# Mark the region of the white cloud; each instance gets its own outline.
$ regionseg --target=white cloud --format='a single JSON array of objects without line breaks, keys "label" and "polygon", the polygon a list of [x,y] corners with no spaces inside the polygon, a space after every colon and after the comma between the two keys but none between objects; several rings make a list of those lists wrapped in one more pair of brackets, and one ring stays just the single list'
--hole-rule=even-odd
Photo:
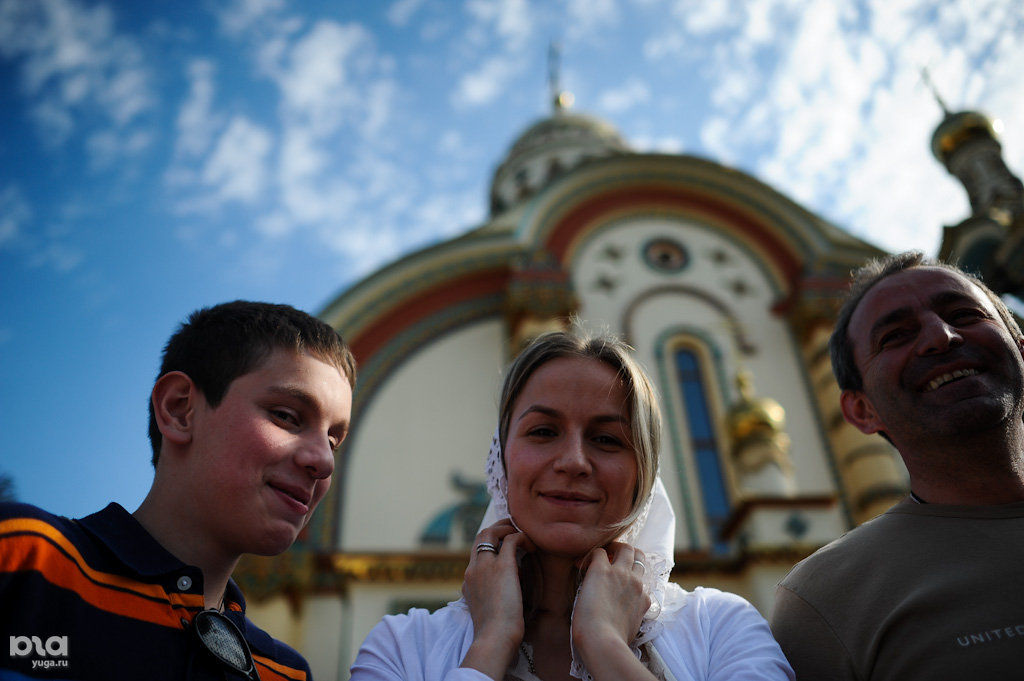
[{"label": "white cloud", "polygon": [[367,91],[368,95],[365,104],[365,117],[360,127],[363,133],[369,137],[377,136],[391,120],[398,89],[395,83],[391,80],[379,80],[369,84]]},{"label": "white cloud", "polygon": [[526,0],[467,0],[465,7],[470,16],[477,22],[479,28],[494,32],[505,44],[507,50],[517,50],[526,44],[533,30],[530,8]]},{"label": "white cloud", "polygon": [[635,149],[643,151],[648,151],[660,153],[677,154],[683,152],[685,147],[683,140],[675,136],[662,136],[658,137],[642,136],[636,136],[631,141],[631,146]]},{"label": "white cloud", "polygon": [[279,11],[285,6],[283,0],[231,0],[218,13],[222,28],[230,34],[240,34],[251,29],[267,19],[274,19]]},{"label": "white cloud", "polygon": [[211,61],[204,59],[195,59],[188,65],[189,92],[187,98],[180,108],[176,121],[177,135],[176,154],[180,156],[198,156],[209,149],[216,131],[223,125],[223,116],[214,111],[213,104],[215,92],[214,79],[215,67]]},{"label": "white cloud", "polygon": [[289,53],[286,68],[277,78],[286,110],[299,114],[320,133],[332,132],[346,120],[339,117],[358,105],[360,92],[352,86],[350,73],[352,68],[350,61],[360,50],[369,48],[369,34],[358,24],[342,25],[332,21],[321,21],[295,44]]},{"label": "white cloud", "polygon": [[335,133],[347,125],[360,125],[363,133],[372,135],[380,131],[390,119],[397,90],[389,74],[392,67],[390,60],[377,53],[373,36],[363,26],[353,23],[344,24],[324,19],[290,44],[282,43],[271,71],[273,79],[280,89],[284,121],[287,126],[308,126],[312,135],[324,137]]},{"label": "white cloud", "polygon": [[15,184],[10,184],[0,189],[0,249],[12,243],[22,232],[25,225],[32,219],[32,209],[19,186]]},{"label": "white cloud", "polygon": [[[1024,47],[1018,37],[1024,29],[1024,10],[1001,3],[944,5],[940,10],[925,0],[881,0],[865,3],[813,0],[797,5],[787,0],[765,0],[745,4],[744,11],[719,14],[720,6],[703,10],[703,16],[681,16],[686,3],[676,4],[677,26],[667,29],[648,45],[649,53],[665,57],[670,46],[686,50],[685,31],[724,32],[716,43],[709,68],[713,111],[700,129],[701,144],[720,160],[741,163],[784,192],[812,206],[828,206],[828,217],[888,249],[937,246],[940,224],[960,221],[968,213],[962,190],[929,155],[929,137],[940,116],[936,106],[920,83],[919,66],[928,64],[951,104],[996,102],[1024,121],[1024,104],[1018,94],[1024,87],[1024,73],[1010,65],[1024,63]],[[1008,144],[1006,150],[1010,165],[1021,153]],[[761,53],[767,36],[773,36],[772,53]],[[985,63],[999,63],[1003,69],[986,68]],[[942,17],[936,25],[932,19],[936,12]]]},{"label": "white cloud", "polygon": [[102,133],[104,137],[103,153],[129,155],[139,150],[136,131],[128,128],[140,124],[140,118],[154,107],[155,98],[141,48],[136,41],[116,32],[112,11],[105,5],[89,7],[73,0],[1,0],[0,5],[0,58],[17,61],[20,86],[42,137],[52,144],[61,145],[75,138],[76,133]]},{"label": "white cloud", "polygon": [[620,10],[615,0],[568,0],[565,22],[568,27],[568,40],[580,40],[595,39],[600,29],[614,27],[620,19]]},{"label": "white cloud", "polygon": [[154,138],[153,132],[148,129],[136,129],[126,133],[118,134],[108,129],[99,131],[88,136],[85,141],[85,147],[89,154],[91,166],[97,169],[107,169],[113,167],[123,155],[137,155],[152,145]]},{"label": "white cloud", "polygon": [[638,78],[633,77],[617,88],[607,90],[602,93],[598,100],[599,107],[608,112],[614,114],[620,113],[629,109],[648,103],[651,98],[651,91],[647,84]]},{"label": "white cloud", "polygon": [[495,55],[483,62],[478,69],[463,75],[460,79],[452,98],[453,106],[480,106],[494,101],[520,69],[516,61],[503,55]]},{"label": "white cloud", "polygon": [[412,237],[416,242],[423,243],[430,240],[453,235],[464,230],[470,225],[477,224],[483,220],[482,203],[478,197],[470,194],[432,193],[427,199],[418,204],[413,213],[416,227]]},{"label": "white cloud", "polygon": [[440,137],[437,145],[438,151],[445,154],[456,155],[461,152],[465,145],[463,138],[459,131],[450,129],[444,132]]},{"label": "white cloud", "polygon": [[0,252],[7,251],[18,254],[22,258],[25,265],[31,268],[48,268],[59,273],[67,273],[77,269],[85,259],[83,251],[72,243],[72,221],[47,224],[37,214],[21,186],[11,183],[0,187]]},{"label": "white cloud", "polygon": [[707,2],[691,0],[677,0],[673,5],[672,14],[681,21],[689,33],[698,35],[735,27],[741,20],[742,14],[742,4],[734,0],[722,0],[715,2]]},{"label": "white cloud", "polygon": [[422,23],[420,27],[419,34],[420,38],[425,42],[433,42],[438,40],[447,34],[452,28],[452,22],[447,18],[434,18]]},{"label": "white cloud", "polygon": [[267,158],[272,146],[272,137],[266,130],[242,116],[235,116],[215,145],[202,170],[202,180],[208,186],[214,189],[221,202],[236,201],[246,204],[254,204],[264,195],[268,179]]},{"label": "white cloud", "polygon": [[[258,234],[274,240],[304,229],[335,249],[342,243],[334,239],[340,221],[348,222],[354,216],[374,213],[372,202],[397,191],[398,181],[388,176],[378,151],[394,144],[386,133],[391,124],[397,91],[392,75],[394,61],[378,52],[373,34],[361,24],[322,20],[304,28],[300,18],[287,15],[277,2],[235,5],[236,14],[222,19],[249,46],[254,73],[268,79],[279,95],[275,121],[263,125],[237,113],[220,133],[226,113],[217,107],[213,64],[199,60],[190,65],[190,92],[178,116],[178,160],[167,174],[168,185],[186,192],[176,203],[182,212],[217,213],[230,201],[257,208],[250,223]],[[202,169],[198,174],[190,169],[197,161]],[[359,160],[366,158],[376,159],[377,166]]]},{"label": "white cloud", "polygon": [[469,24],[458,44],[464,68],[450,96],[450,101],[457,109],[482,106],[493,102],[509,85],[514,77],[522,72],[527,60],[524,52],[534,31],[531,9],[526,0],[467,0],[464,6],[469,18]]},{"label": "white cloud", "polygon": [[51,239],[40,249],[31,254],[28,260],[29,267],[49,267],[61,273],[67,273],[77,268],[85,260],[82,252],[64,243]]},{"label": "white cloud", "polygon": [[68,108],[55,101],[49,100],[42,100],[29,105],[29,110],[37,126],[40,130],[44,143],[50,145],[59,146],[70,138],[75,127],[74,118]]},{"label": "white cloud", "polygon": [[389,6],[386,14],[388,21],[394,25],[400,27],[406,27],[412,17],[423,4],[424,0],[397,0]]},{"label": "white cloud", "polygon": [[282,138],[279,166],[280,175],[282,183],[308,183],[313,178],[320,174],[327,162],[327,151],[319,144],[316,136],[312,134],[310,130],[295,126],[286,131]]}]

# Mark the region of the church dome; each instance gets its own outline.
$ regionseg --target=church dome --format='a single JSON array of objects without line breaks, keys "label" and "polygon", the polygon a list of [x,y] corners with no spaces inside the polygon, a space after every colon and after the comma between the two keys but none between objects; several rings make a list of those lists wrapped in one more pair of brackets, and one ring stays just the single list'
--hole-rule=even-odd
[{"label": "church dome", "polygon": [[731,408],[728,415],[728,429],[733,442],[739,445],[757,439],[770,439],[784,432],[786,427],[785,410],[778,402],[770,398],[758,398],[753,395],[751,376],[746,372],[740,372],[736,379],[741,398]]},{"label": "church dome", "polygon": [[505,158],[495,172],[491,187],[491,216],[499,214],[519,201],[538,192],[560,175],[581,165],[589,160],[626,152],[630,149],[614,127],[606,122],[591,116],[569,112],[557,104],[553,115],[534,123],[514,142]]},{"label": "church dome", "polygon": [[963,111],[954,113],[948,113],[932,135],[931,146],[934,155],[941,163],[946,164],[953,152],[968,140],[983,137],[999,140],[992,122],[986,115],[976,111]]}]

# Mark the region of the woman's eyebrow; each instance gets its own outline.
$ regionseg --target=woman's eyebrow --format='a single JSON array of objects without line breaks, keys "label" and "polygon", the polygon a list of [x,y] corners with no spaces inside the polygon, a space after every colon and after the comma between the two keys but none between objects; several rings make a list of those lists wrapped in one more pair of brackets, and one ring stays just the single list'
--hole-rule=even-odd
[{"label": "woman's eyebrow", "polygon": [[[542,405],[535,404],[528,407],[517,417],[516,421],[521,420],[531,413],[538,413],[552,417],[561,417],[562,413],[555,409]],[[627,418],[619,414],[609,414],[605,415],[600,415],[593,418],[593,422],[604,423],[618,422],[628,426],[630,422]]]},{"label": "woman's eyebrow", "polygon": [[540,413],[548,416],[555,417],[561,416],[561,412],[553,408],[542,405],[535,404],[526,408],[516,419],[518,421],[522,419],[531,413]]},{"label": "woman's eyebrow", "polygon": [[595,417],[593,421],[601,423],[618,422],[629,426],[629,419],[620,415],[616,414],[612,414],[608,415],[604,415]]}]

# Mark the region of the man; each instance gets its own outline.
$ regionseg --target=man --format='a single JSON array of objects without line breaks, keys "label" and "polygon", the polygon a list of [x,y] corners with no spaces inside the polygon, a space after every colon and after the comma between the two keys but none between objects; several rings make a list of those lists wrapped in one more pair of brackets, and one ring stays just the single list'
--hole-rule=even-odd
[{"label": "man", "polygon": [[116,504],[75,521],[23,504],[0,504],[0,633],[10,646],[9,655],[0,654],[0,679],[33,677],[71,679],[308,679],[309,667],[298,653],[267,635],[245,617],[245,601],[230,576],[242,554],[276,555],[291,545],[330,486],[335,451],[348,431],[356,364],[340,336],[330,326],[289,306],[237,301],[194,312],[168,342],[150,401],[150,429],[155,477],[146,499],[132,515]]},{"label": "man", "polygon": [[857,273],[830,342],[833,369],[841,389],[841,407],[844,418],[864,433],[880,433],[898,449],[910,474],[911,495],[882,515],[841,537],[797,565],[778,587],[772,629],[801,680],[1024,679],[1024,589],[1019,585],[1024,549],[1024,336],[1003,302],[980,281],[951,266],[925,259],[920,253],[907,253],[869,264]]}]

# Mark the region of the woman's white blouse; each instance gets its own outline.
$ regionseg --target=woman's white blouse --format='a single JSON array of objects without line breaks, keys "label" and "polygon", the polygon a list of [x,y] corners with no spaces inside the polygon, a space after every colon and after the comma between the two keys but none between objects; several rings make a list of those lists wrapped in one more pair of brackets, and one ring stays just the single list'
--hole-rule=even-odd
[{"label": "woman's white blouse", "polygon": [[[794,680],[794,674],[761,615],[741,597],[714,589],[700,587],[685,595],[685,606],[660,620],[663,629],[653,640],[654,646],[677,681],[743,681]],[[404,615],[386,616],[371,632],[363,644],[351,669],[351,679],[356,681],[485,681],[489,678],[478,671],[458,668],[473,640],[472,622],[466,603],[457,600],[433,613],[417,608]]]}]

